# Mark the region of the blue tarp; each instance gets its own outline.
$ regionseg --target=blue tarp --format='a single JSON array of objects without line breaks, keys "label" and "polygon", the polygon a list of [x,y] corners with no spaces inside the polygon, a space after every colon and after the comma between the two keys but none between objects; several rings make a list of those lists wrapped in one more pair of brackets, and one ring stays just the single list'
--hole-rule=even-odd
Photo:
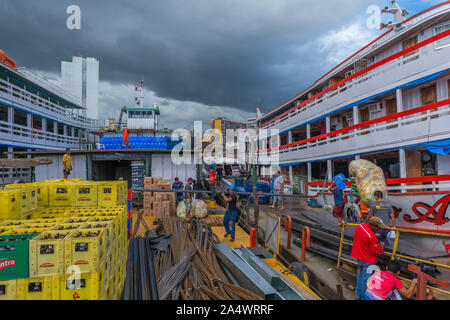
[{"label": "blue tarp", "polygon": [[437,141],[433,142],[430,142],[422,144],[422,146],[432,153],[445,156],[446,155],[450,154],[450,139],[446,139],[444,140]]}]

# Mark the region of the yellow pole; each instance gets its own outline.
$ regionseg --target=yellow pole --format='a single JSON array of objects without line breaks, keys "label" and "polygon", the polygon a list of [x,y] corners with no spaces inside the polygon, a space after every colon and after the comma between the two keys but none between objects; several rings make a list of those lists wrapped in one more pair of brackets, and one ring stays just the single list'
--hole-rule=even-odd
[{"label": "yellow pole", "polygon": [[397,250],[398,244],[400,233],[401,232],[396,232],[395,240],[392,254],[391,259],[392,260],[396,259],[395,258],[395,255]]},{"label": "yellow pole", "polygon": [[341,234],[340,243],[338,257],[337,264],[337,268],[341,267],[340,266],[341,255],[342,253],[343,245],[345,230],[346,223],[342,225]]}]

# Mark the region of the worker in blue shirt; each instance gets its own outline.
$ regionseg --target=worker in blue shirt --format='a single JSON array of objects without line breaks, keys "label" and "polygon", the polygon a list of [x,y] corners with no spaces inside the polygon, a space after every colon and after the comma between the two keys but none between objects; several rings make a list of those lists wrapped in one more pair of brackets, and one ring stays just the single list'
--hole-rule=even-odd
[{"label": "worker in blue shirt", "polygon": [[[174,183],[172,185],[172,189],[175,190],[184,190],[184,186],[182,182],[177,177],[174,179]],[[177,204],[182,201],[183,201],[183,194],[182,192],[178,192],[177,195]]]},{"label": "worker in blue shirt", "polygon": [[[225,195],[224,196],[225,201],[228,203],[228,207],[223,220],[225,231],[226,233],[224,237],[227,238],[230,234],[231,236],[231,241],[235,241],[235,225],[237,218],[237,203],[238,197],[236,193],[236,188],[235,184],[230,186],[229,194]],[[230,227],[231,224],[231,229]]]},{"label": "worker in blue shirt", "polygon": [[329,189],[333,194],[334,198],[334,201],[335,205],[334,205],[332,213],[334,217],[338,219],[338,226],[342,226],[344,222],[344,208],[345,204],[343,194],[343,190],[339,189],[338,187],[334,181],[333,181]]}]

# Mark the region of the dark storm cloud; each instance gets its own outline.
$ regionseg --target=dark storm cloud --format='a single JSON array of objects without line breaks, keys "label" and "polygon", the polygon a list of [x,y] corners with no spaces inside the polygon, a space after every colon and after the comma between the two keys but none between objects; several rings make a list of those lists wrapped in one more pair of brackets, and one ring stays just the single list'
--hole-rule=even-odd
[{"label": "dark storm cloud", "polygon": [[[59,73],[60,61],[79,54],[96,57],[100,60],[101,79],[113,83],[134,84],[144,76],[146,87],[160,97],[217,106],[226,106],[253,111],[255,106],[262,106],[266,110],[291,97],[321,74],[327,67],[314,50],[299,50],[306,44],[330,30],[341,27],[355,16],[355,12],[363,14],[370,1],[360,0],[319,1],[313,0],[182,0],[85,1],[45,0],[40,1],[22,0],[1,0],[0,5],[0,28],[8,32],[2,31],[0,46],[20,65],[33,69]],[[82,30],[66,30],[66,7],[72,4],[80,5],[82,15]]]}]

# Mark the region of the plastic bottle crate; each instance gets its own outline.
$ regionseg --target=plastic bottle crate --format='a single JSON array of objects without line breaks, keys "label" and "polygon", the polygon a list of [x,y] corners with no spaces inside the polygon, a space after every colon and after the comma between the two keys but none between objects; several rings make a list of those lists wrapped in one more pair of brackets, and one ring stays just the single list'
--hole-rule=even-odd
[{"label": "plastic bottle crate", "polygon": [[24,228],[23,226],[20,228],[15,228],[10,230],[3,233],[2,236],[11,235],[22,235],[39,234],[47,230],[46,228]]},{"label": "plastic bottle crate", "polygon": [[0,281],[0,301],[3,300],[7,300],[11,301],[12,300],[16,300],[16,280],[7,280],[5,281]]},{"label": "plastic bottle crate", "polygon": [[107,288],[107,290],[106,295],[108,300],[115,300],[116,291],[115,278],[114,276],[113,278],[109,284]]},{"label": "plastic bottle crate", "polygon": [[39,235],[35,234],[31,234],[29,235],[0,235],[0,280],[8,280],[22,278],[29,278],[29,241]]},{"label": "plastic bottle crate", "polygon": [[64,231],[73,231],[77,229],[79,229],[87,223],[60,223],[54,226],[51,230]]},{"label": "plastic bottle crate", "polygon": [[20,219],[19,210],[19,201],[20,191],[16,189],[12,190],[5,189],[0,191],[0,220],[7,219]]},{"label": "plastic bottle crate", "polygon": [[74,216],[81,217],[86,217],[91,218],[97,216],[97,213],[92,211],[87,211],[85,212],[79,212],[75,214],[74,215]]},{"label": "plastic bottle crate", "polygon": [[115,220],[116,225],[116,229],[119,236],[124,230],[124,226],[126,226],[127,216],[125,212],[126,211],[120,212],[116,211],[113,211],[109,212],[103,212],[98,214],[99,217],[116,217],[117,220]]},{"label": "plastic bottle crate", "polygon": [[105,229],[105,251],[107,256],[111,254],[112,249],[114,246],[115,236],[116,238],[114,227],[114,222],[113,220],[109,221],[105,220],[106,221],[99,221],[89,222],[83,225],[83,229]]},{"label": "plastic bottle crate", "polygon": [[113,277],[115,274],[115,261],[116,257],[111,256],[113,255],[108,255],[110,256],[107,256],[104,266],[105,266],[105,279],[108,281],[112,281]]},{"label": "plastic bottle crate", "polygon": [[66,270],[65,267],[64,251],[65,245],[65,239],[72,231],[49,230],[42,233],[37,237],[30,241],[30,246],[29,253],[30,261],[29,265],[30,271],[30,276],[34,277],[60,275],[64,275]]},{"label": "plastic bottle crate", "polygon": [[18,228],[22,226],[23,226],[29,222],[26,220],[4,220],[0,225],[1,226],[13,226]]},{"label": "plastic bottle crate", "polygon": [[67,218],[38,218],[34,219],[28,220],[29,222],[27,224],[45,223],[53,223],[57,224],[58,223],[62,223]]},{"label": "plastic bottle crate", "polygon": [[23,208],[26,208],[23,206],[27,206],[27,210],[30,211],[36,210],[37,208],[38,201],[37,200],[37,191],[38,189],[36,185],[32,183],[25,183],[21,184],[10,184],[5,186],[5,190],[11,189],[14,190],[18,190],[22,193],[26,191],[27,199],[21,199],[24,200],[22,204],[19,205]]},{"label": "plastic bottle crate", "polygon": [[103,222],[108,222],[112,223],[112,229],[114,239],[117,236],[118,232],[118,230],[116,221],[116,217],[112,216],[105,216],[100,214],[92,217],[90,217],[89,221],[90,223]]},{"label": "plastic bottle crate", "polygon": [[16,228],[16,226],[0,226],[0,235],[4,234],[4,233]]},{"label": "plastic bottle crate", "polygon": [[43,229],[48,230],[56,226],[56,223],[27,223],[21,228],[26,229]]},{"label": "plastic bottle crate", "polygon": [[78,229],[73,232],[66,238],[65,253],[65,263],[67,266],[74,265],[80,267],[80,272],[83,273],[100,272],[101,268],[106,261],[105,242],[105,229]]},{"label": "plastic bottle crate", "polygon": [[107,290],[109,283],[104,276],[104,269],[102,272],[92,273],[87,273],[76,275],[76,274],[68,276],[59,276],[58,279],[53,288],[53,296],[58,298],[54,300],[97,300],[106,299]]},{"label": "plastic bottle crate", "polygon": [[77,223],[85,223],[89,221],[90,219],[90,217],[72,217],[70,218],[66,218],[68,219],[64,220],[64,223],[68,224]]},{"label": "plastic bottle crate", "polygon": [[50,183],[49,186],[49,207],[69,207],[73,206],[73,197],[74,195],[73,184],[67,183]]},{"label": "plastic bottle crate", "polygon": [[35,183],[37,188],[37,206],[40,207],[47,207],[49,204],[49,187],[48,183]]},{"label": "plastic bottle crate", "polygon": [[30,189],[26,189],[22,190],[14,189],[19,191],[19,215],[20,219],[22,219],[31,211],[30,209],[31,205],[30,201],[31,195],[31,191]]},{"label": "plastic bottle crate", "polygon": [[123,198],[123,184],[112,182],[106,182],[102,183],[99,183],[98,188],[98,205],[101,207],[113,207],[121,205],[123,201],[122,196]]},{"label": "plastic bottle crate", "polygon": [[96,207],[98,204],[98,192],[97,184],[93,183],[85,182],[74,183],[73,189],[74,187],[74,206],[79,207]]},{"label": "plastic bottle crate", "polygon": [[53,300],[53,293],[54,277],[50,276],[48,277],[42,277],[22,279],[18,279],[16,283],[16,300]]}]

